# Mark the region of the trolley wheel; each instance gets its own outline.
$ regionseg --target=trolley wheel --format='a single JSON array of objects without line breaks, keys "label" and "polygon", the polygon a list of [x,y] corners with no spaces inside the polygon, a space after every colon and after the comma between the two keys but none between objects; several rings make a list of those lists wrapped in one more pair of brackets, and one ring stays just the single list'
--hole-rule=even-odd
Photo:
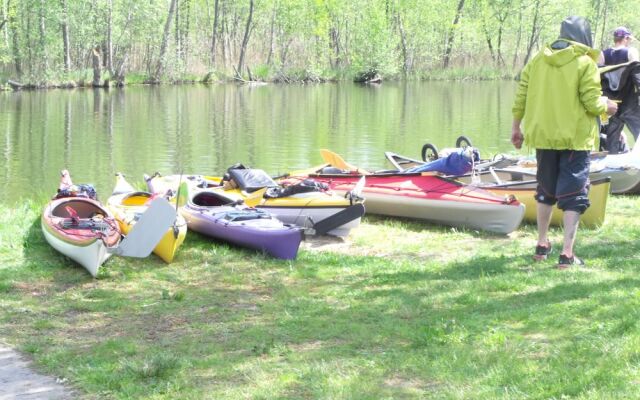
[{"label": "trolley wheel", "polygon": [[421,152],[422,160],[426,162],[434,161],[435,160],[439,158],[438,153],[438,151],[435,145],[428,143],[427,143],[423,145]]},{"label": "trolley wheel", "polygon": [[464,147],[472,146],[471,140],[467,137],[463,135],[462,135],[458,137],[455,144],[457,148]]}]

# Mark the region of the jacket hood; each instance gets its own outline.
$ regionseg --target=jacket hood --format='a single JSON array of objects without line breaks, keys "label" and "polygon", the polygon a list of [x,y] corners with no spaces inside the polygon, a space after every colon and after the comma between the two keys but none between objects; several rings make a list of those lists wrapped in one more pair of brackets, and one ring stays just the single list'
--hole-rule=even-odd
[{"label": "jacket hood", "polygon": [[559,39],[565,39],[569,41],[577,42],[592,48],[593,44],[592,34],[589,22],[585,18],[578,16],[571,16],[562,21],[560,32]]},{"label": "jacket hood", "polygon": [[581,43],[563,39],[559,39],[544,47],[543,58],[549,64],[556,66],[562,66],[581,56],[590,56],[596,63],[600,55],[600,51],[591,48]]}]

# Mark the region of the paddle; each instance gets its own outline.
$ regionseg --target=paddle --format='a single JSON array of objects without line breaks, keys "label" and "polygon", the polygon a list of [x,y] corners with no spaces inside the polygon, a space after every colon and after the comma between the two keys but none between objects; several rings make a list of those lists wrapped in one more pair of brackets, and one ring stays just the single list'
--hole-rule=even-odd
[{"label": "paddle", "polygon": [[165,234],[168,228],[172,226],[176,218],[175,210],[169,202],[163,198],[157,198],[151,202],[149,207],[141,216],[127,236],[123,239],[117,247],[107,248],[107,252],[122,256],[142,258],[148,256]]},{"label": "paddle", "polygon": [[264,197],[265,191],[266,193],[267,187],[260,189],[248,194],[247,195],[244,199],[244,203],[248,206],[251,207],[255,207],[261,203]]},{"label": "paddle", "polygon": [[342,170],[355,171],[359,173],[364,175],[370,173],[367,171],[359,168],[346,162],[341,156],[327,149],[320,149],[321,156],[325,162],[333,166]]},{"label": "paddle", "polygon": [[352,205],[337,213],[320,221],[313,225],[312,232],[309,232],[310,234],[323,235],[343,225],[363,216],[365,212],[364,204],[360,203]]}]

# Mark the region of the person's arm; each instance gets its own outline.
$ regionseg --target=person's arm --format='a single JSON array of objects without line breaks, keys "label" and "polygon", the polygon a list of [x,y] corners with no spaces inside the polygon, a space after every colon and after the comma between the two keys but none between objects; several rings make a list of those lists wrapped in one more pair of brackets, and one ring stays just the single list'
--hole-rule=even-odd
[{"label": "person's arm", "polygon": [[600,82],[600,75],[596,64],[591,58],[585,65],[583,72],[580,78],[579,89],[579,95],[580,101],[588,113],[595,117],[608,111],[609,107],[608,103],[601,100],[602,92]]},{"label": "person's arm", "polygon": [[603,65],[605,64],[605,60],[604,53],[601,51],[599,55],[599,57],[597,63],[599,65]]},{"label": "person's arm", "polygon": [[522,71],[520,75],[520,79],[516,93],[514,103],[512,110],[513,118],[512,127],[511,142],[516,149],[520,149],[524,141],[524,137],[521,128],[521,122],[524,116],[529,82],[529,71],[531,63],[530,61]]},{"label": "person's arm", "polygon": [[640,61],[640,56],[638,51],[639,50],[634,47],[628,47],[628,61]]}]

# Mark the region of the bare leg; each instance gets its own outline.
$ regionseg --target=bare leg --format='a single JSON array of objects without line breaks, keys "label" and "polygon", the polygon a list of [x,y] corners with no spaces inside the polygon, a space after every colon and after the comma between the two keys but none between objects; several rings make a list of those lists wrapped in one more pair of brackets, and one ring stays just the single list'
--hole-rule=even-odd
[{"label": "bare leg", "polygon": [[537,216],[538,238],[538,245],[546,246],[548,242],[548,232],[552,214],[553,206],[538,202],[537,205]]},{"label": "bare leg", "polygon": [[573,256],[573,249],[580,219],[580,213],[573,211],[565,211],[563,216],[564,234],[564,240],[563,245],[562,254],[569,257]]}]

